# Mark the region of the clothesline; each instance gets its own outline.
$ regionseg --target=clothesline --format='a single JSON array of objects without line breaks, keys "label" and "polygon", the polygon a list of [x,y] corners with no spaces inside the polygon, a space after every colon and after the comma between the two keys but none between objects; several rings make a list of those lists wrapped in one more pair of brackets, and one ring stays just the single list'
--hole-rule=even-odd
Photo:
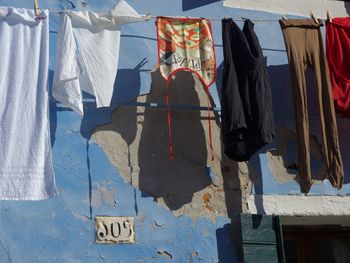
[{"label": "clothesline", "polygon": [[[138,102],[130,101],[128,102],[121,102],[120,104],[114,105],[110,105],[110,107],[124,106],[129,107],[139,107],[148,108],[163,109],[167,109],[168,107],[167,105],[163,103],[147,102]],[[200,111],[204,111],[221,112],[221,108],[219,107],[211,107],[194,105],[178,104],[169,104],[170,109],[175,110],[179,110]],[[95,100],[91,99],[85,99],[83,100],[84,104],[88,106],[96,103]],[[63,108],[70,109],[60,103],[56,100],[52,98],[51,97],[51,101],[54,102],[58,103],[59,107],[63,109]]]},{"label": "clothesline", "polygon": [[[232,20],[237,22],[242,21],[249,20],[253,22],[279,22],[280,19],[265,19],[255,18],[252,19],[248,18],[242,17],[240,18],[233,18]],[[211,21],[220,22],[225,18],[230,18],[228,17],[225,17],[221,18],[205,18]],[[50,11],[50,14],[62,14],[66,12],[67,11]],[[143,17],[150,19],[156,19],[157,17],[158,16],[150,15],[144,15]],[[318,18],[317,19],[322,21],[326,21],[328,19]],[[192,17],[187,17],[190,18],[194,18]]]}]

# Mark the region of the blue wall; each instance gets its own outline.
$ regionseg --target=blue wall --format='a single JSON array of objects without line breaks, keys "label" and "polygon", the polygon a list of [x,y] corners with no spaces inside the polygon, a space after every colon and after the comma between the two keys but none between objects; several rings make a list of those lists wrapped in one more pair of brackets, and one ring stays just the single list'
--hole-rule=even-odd
[{"label": "blue wall", "polygon": [[[87,114],[82,119],[75,113],[52,101],[51,106],[51,125],[53,152],[53,159],[59,195],[49,200],[37,202],[18,202],[4,201],[0,203],[0,262],[192,262],[237,262],[236,249],[229,234],[231,219],[222,217],[218,217],[215,223],[206,219],[194,220],[186,216],[176,217],[170,212],[160,207],[149,197],[136,190],[137,212],[134,203],[134,189],[121,178],[100,147],[90,140],[92,130],[99,124],[109,122],[111,113],[118,103],[131,100],[140,94],[148,93],[151,81],[149,71],[157,62],[156,38],[154,21],[123,26],[116,94],[113,107],[96,110],[93,103],[86,103]],[[266,56],[273,85],[274,106],[276,122],[293,128],[292,102],[288,81],[287,59],[280,29],[278,23],[256,23],[255,28]],[[219,18],[226,16],[238,17],[278,19],[279,16],[261,12],[224,8],[221,1],[208,0],[204,1],[174,0],[170,1],[158,0],[128,0],[129,4],[141,14]],[[94,217],[97,215],[136,216],[136,245],[95,245]],[[294,181],[280,185],[271,173],[266,160],[265,148],[253,158],[252,164],[260,176],[260,180],[255,182],[255,192],[267,194],[280,194],[299,193],[299,187]],[[58,15],[50,15],[50,72],[51,78],[54,71],[56,34],[59,20]],[[212,23],[217,55],[217,66],[222,64],[221,25],[220,20]],[[115,0],[89,0],[88,10],[106,11],[113,6]],[[73,7],[66,1],[40,0],[40,7],[55,10]],[[0,0],[0,4],[26,8],[32,8],[32,0]],[[313,187],[313,193],[324,194],[337,194],[326,182]],[[221,67],[219,67],[218,86],[211,88],[216,103],[220,80]],[[98,200],[92,198],[92,193],[104,189]],[[342,149],[345,156],[349,148],[343,142]],[[345,194],[350,192],[349,184],[340,192]],[[312,128],[317,135],[320,129]],[[232,234],[238,236],[239,231]]]}]

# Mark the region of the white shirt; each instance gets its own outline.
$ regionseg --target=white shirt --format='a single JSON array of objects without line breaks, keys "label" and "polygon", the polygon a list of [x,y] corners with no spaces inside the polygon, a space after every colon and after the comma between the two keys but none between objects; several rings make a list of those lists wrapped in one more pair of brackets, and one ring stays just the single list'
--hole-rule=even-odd
[{"label": "white shirt", "polygon": [[113,94],[115,78],[117,73],[120,45],[121,25],[128,23],[143,21],[145,18],[137,13],[126,1],[120,0],[116,6],[107,14],[101,15],[93,12],[85,11],[76,12],[70,11],[66,11],[63,16],[58,34],[57,54],[56,61],[55,74],[53,86],[53,97],[60,102],[69,107],[81,115],[84,115],[82,97],[82,91],[86,92],[96,98],[96,103],[97,107],[109,107]]}]

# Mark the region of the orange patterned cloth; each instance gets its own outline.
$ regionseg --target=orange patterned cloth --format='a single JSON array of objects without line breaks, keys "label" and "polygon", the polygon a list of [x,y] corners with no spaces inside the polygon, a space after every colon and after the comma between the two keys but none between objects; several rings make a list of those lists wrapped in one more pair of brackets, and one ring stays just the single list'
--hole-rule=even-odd
[{"label": "orange patterned cloth", "polygon": [[206,19],[198,18],[181,18],[159,17],[157,19],[158,57],[161,74],[167,80],[181,70],[185,70],[190,71],[198,75],[205,87],[208,88],[215,81],[216,75],[216,64],[215,53],[210,21]]},{"label": "orange patterned cloth", "polygon": [[156,23],[157,29],[158,51],[158,63],[162,77],[166,80],[166,100],[168,108],[168,128],[170,159],[173,159],[173,151],[171,131],[171,122],[168,91],[168,84],[171,77],[181,70],[189,71],[197,75],[200,79],[208,95],[208,118],[210,142],[210,147],[213,161],[214,157],[212,143],[212,134],[210,120],[210,110],[209,87],[215,82],[216,76],[216,62],[214,44],[210,21],[203,18],[183,18],[157,17]]}]

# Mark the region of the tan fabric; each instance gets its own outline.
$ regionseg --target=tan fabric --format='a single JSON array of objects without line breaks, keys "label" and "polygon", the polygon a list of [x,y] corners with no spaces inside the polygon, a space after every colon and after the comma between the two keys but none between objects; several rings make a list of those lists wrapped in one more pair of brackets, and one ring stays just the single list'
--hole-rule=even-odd
[{"label": "tan fabric", "polygon": [[328,69],[325,59],[321,33],[320,30],[321,23],[317,23],[311,19],[300,19],[296,20],[290,19],[286,20],[282,19],[280,23],[283,33],[290,66],[291,86],[293,95],[298,144],[298,162],[299,178],[302,192],[307,193],[312,185],[310,162],[309,130],[305,72],[307,67],[311,68],[315,75],[318,98],[320,109],[321,127],[323,136],[323,151],[327,169],[325,177],[329,179],[334,187],[339,189],[342,187],[344,175],[343,166],[339,147],[338,136],[335,113]]}]

